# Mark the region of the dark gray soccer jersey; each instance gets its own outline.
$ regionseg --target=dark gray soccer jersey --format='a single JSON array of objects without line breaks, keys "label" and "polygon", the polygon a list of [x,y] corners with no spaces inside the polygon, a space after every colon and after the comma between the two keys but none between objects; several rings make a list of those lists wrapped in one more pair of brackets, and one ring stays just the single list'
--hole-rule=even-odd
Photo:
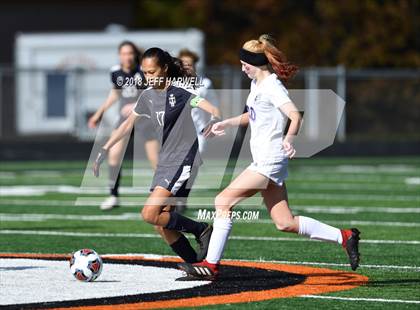
[{"label": "dark gray soccer jersey", "polygon": [[[139,97],[133,112],[141,116],[149,118],[152,122],[156,130],[161,147],[159,154],[158,165],[163,166],[192,165],[199,165],[202,163],[198,150],[198,142],[195,127],[191,115],[191,109],[196,107],[202,98],[182,88],[170,85],[166,90],[159,90],[151,88],[144,90]],[[139,122],[143,121],[140,118]]]}]

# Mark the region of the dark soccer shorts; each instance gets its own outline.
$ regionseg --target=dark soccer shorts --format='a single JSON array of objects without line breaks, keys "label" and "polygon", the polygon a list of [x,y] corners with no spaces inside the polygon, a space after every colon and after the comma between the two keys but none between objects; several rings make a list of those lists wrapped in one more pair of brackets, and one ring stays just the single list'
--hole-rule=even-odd
[{"label": "dark soccer shorts", "polygon": [[198,167],[190,165],[182,165],[169,167],[163,166],[158,166],[154,176],[151,187],[152,192],[157,185],[164,188],[171,192],[174,197],[182,197],[186,198],[189,194],[198,172]]}]

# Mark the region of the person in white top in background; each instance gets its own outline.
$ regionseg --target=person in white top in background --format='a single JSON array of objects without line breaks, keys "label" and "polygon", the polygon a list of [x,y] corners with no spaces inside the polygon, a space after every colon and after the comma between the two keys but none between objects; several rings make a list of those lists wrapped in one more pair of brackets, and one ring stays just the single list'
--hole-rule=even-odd
[{"label": "person in white top in background", "polygon": [[[218,267],[232,226],[231,211],[239,202],[260,192],[270,216],[278,230],[306,236],[313,239],[331,242],[342,245],[348,255],[351,267],[354,271],[358,267],[360,254],[358,249],[359,237],[360,232],[356,228],[341,230],[311,218],[303,216],[294,216],[289,207],[285,180],[287,176],[288,159],[294,157],[296,152],[293,145],[293,139],[297,135],[301,122],[301,115],[295,105],[290,99],[282,81],[287,81],[297,71],[297,67],[287,62],[282,52],[275,47],[274,39],[267,35],[262,35],[256,40],[247,41],[239,51],[242,69],[252,81],[250,93],[247,100],[248,113],[213,124],[212,131],[216,136],[224,135],[226,127],[250,125],[251,133],[250,145],[253,161],[236,179],[215,198],[216,217],[206,259],[202,262],[194,264],[179,264],[179,268],[185,271],[189,277],[215,280],[219,272]],[[284,130],[287,119],[291,120],[290,127],[284,136]]]},{"label": "person in white top in background", "polygon": [[[106,111],[110,109],[114,104],[119,103],[119,119],[115,126],[116,129],[125,121],[130,114],[140,94],[146,87],[140,82],[145,80],[140,64],[142,53],[134,43],[130,41],[122,41],[118,48],[120,64],[111,68],[110,76],[112,84],[112,88],[106,100],[88,120],[88,127],[92,129],[97,127]],[[125,139],[117,143],[110,149],[108,158],[109,172],[109,184],[110,196],[101,203],[100,209],[104,211],[110,210],[119,206],[119,191],[121,176],[121,161],[124,156],[126,146],[130,137],[126,137]],[[150,163],[152,169],[155,170],[157,165],[159,148],[156,133],[150,121],[146,121],[136,126],[136,138],[144,144],[146,155]]]},{"label": "person in white top in background", "polygon": [[[192,117],[196,128],[199,144],[199,150],[202,155],[206,149],[206,139],[201,133],[202,130],[210,120],[210,115],[204,111],[197,109],[193,109],[192,113]],[[197,95],[211,102],[214,106],[219,107],[219,101],[216,93],[212,86],[212,82],[208,77],[203,77],[197,80],[202,82],[202,85],[193,90]],[[180,59],[185,70],[192,72],[196,75],[196,65],[199,60],[199,56],[191,50],[187,49],[183,49],[178,53],[178,58]]]}]

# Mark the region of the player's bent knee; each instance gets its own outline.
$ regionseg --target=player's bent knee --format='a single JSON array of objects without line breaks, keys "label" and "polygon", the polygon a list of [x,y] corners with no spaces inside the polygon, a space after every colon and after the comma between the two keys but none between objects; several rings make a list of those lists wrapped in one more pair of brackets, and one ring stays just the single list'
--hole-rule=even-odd
[{"label": "player's bent knee", "polygon": [[158,217],[156,213],[150,208],[148,208],[145,206],[142,211],[141,214],[142,217],[144,221],[150,224],[156,224]]},{"label": "player's bent knee", "polygon": [[155,231],[162,235],[163,233],[164,235],[164,230],[163,232],[164,228],[162,226],[154,225],[154,227]]}]

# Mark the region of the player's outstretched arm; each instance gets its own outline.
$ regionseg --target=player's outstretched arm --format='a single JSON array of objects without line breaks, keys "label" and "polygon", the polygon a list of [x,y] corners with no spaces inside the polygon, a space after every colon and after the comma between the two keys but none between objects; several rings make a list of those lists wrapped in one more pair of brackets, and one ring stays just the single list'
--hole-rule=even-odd
[{"label": "player's outstretched arm", "polygon": [[212,133],[217,136],[220,136],[225,134],[225,129],[229,127],[245,126],[248,125],[249,121],[249,113],[247,112],[236,117],[230,118],[214,124],[212,128]]},{"label": "player's outstretched arm", "polygon": [[207,100],[203,99],[197,104],[197,107],[203,110],[212,115],[212,117],[216,117],[220,119],[221,119],[221,113],[220,109]]},{"label": "player's outstretched arm", "polygon": [[287,133],[283,140],[283,146],[286,153],[289,158],[294,158],[296,151],[293,145],[293,141],[295,136],[297,136],[299,130],[301,125],[302,120],[302,116],[293,102],[288,102],[290,103],[286,103],[280,107],[281,112],[282,112],[291,120],[289,128]]},{"label": "player's outstretched arm", "polygon": [[211,131],[213,124],[214,124],[221,121],[221,113],[220,109],[212,104],[208,101],[204,99],[197,104],[197,107],[205,111],[210,114],[211,114],[211,118],[209,122],[208,122],[201,131],[202,135],[207,138],[213,136],[212,132]]},{"label": "player's outstretched arm", "polygon": [[108,150],[119,141],[126,136],[130,134],[134,126],[134,125],[140,116],[135,114],[136,113],[131,113],[127,119],[115,130],[109,139],[105,144],[102,149]]},{"label": "player's outstretched arm", "polygon": [[229,123],[229,126],[233,127],[240,126],[247,126],[249,123],[249,113],[247,112],[245,113],[240,115],[236,117],[230,119]]},{"label": "player's outstretched arm", "polygon": [[105,101],[91,117],[89,118],[88,123],[88,127],[91,128],[96,128],[98,123],[102,117],[106,110],[108,110],[114,103],[118,101],[119,97],[118,92],[119,91],[115,89],[111,89],[110,93]]},{"label": "player's outstretched arm", "polygon": [[109,139],[101,149],[97,155],[94,163],[93,170],[95,176],[98,177],[99,175],[99,168],[101,164],[106,158],[107,155],[110,148],[123,138],[131,133],[135,123],[140,116],[139,116],[134,113],[132,113],[113,133]]}]

